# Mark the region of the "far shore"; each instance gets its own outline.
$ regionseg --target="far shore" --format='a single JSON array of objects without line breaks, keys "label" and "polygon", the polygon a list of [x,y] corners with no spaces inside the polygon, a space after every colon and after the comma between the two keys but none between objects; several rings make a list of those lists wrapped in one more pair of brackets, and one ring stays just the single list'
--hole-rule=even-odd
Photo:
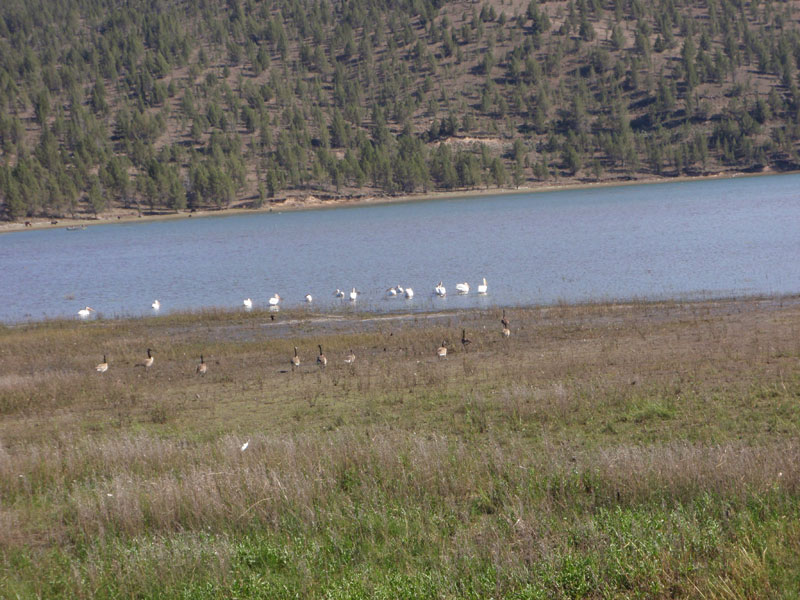
[{"label": "far shore", "polygon": [[288,212],[411,202],[444,199],[466,198],[479,196],[512,195],[558,191],[697,181],[796,174],[797,171],[776,172],[767,171],[759,173],[729,172],[693,177],[686,176],[588,182],[540,183],[517,188],[488,188],[442,192],[424,192],[392,196],[381,194],[347,195],[321,199],[326,193],[319,191],[310,191],[306,194],[297,193],[267,202],[259,208],[246,207],[247,201],[239,201],[230,207],[217,209],[207,208],[170,212],[166,210],[151,211],[116,207],[96,216],[85,214],[81,216],[61,218],[32,218],[9,222],[0,222],[0,234],[29,230],[79,228],[87,226],[116,223],[127,223],[248,214]]}]

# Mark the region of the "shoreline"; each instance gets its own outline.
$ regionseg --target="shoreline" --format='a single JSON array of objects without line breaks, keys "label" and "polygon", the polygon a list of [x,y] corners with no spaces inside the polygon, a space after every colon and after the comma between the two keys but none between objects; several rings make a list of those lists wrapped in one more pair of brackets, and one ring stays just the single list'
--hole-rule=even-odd
[{"label": "shoreline", "polygon": [[185,210],[173,213],[141,214],[135,209],[113,208],[97,217],[52,219],[42,218],[10,222],[0,222],[0,234],[31,230],[79,228],[117,223],[124,224],[206,217],[319,210],[448,199],[470,198],[478,196],[502,196],[548,192],[642,185],[654,185],[670,183],[729,179],[749,177],[764,177],[796,174],[800,171],[773,172],[769,171],[760,173],[724,172],[711,175],[633,179],[625,181],[613,180],[604,180],[593,182],[546,183],[518,188],[492,188],[439,192],[424,192],[394,196],[377,195],[351,196],[321,200],[312,192],[304,196],[296,195],[255,208],[234,207],[217,209]]}]

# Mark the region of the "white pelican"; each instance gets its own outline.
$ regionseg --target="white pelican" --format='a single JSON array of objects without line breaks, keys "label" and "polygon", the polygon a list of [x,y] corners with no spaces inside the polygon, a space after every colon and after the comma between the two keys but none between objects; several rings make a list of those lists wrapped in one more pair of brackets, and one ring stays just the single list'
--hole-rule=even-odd
[{"label": "white pelican", "polygon": [[434,291],[437,296],[442,297],[446,296],[446,289],[441,280],[436,287],[435,285]]},{"label": "white pelican", "polygon": [[404,293],[406,299],[412,299],[414,295],[414,292],[412,288],[408,287],[404,289]]},{"label": "white pelican", "polygon": [[391,297],[396,297],[398,293],[397,289],[395,287],[391,287],[386,290],[387,295]]},{"label": "white pelican", "polygon": [[304,298],[307,303],[311,303],[313,300],[313,298],[311,294],[306,294]]},{"label": "white pelican", "polygon": [[403,287],[398,285],[396,288],[398,294],[404,294],[404,289]]},{"label": "white pelican", "polygon": [[103,361],[97,365],[95,367],[97,372],[103,373],[107,371],[109,366],[107,360],[106,355],[103,356]]},{"label": "white pelican", "polygon": [[463,282],[461,283],[457,283],[455,287],[459,293],[460,294],[465,294],[469,293],[470,287],[468,283],[467,282]]},{"label": "white pelican", "polygon": [[79,310],[77,314],[78,314],[78,316],[82,318],[86,318],[90,316],[91,312],[95,312],[95,309],[92,308],[88,306],[84,308]]},{"label": "white pelican", "polygon": [[354,363],[356,358],[355,355],[351,349],[343,361],[347,364],[352,364]]},{"label": "white pelican", "polygon": [[341,290],[337,288],[334,293],[334,296],[338,298],[344,298],[345,294],[344,291]]},{"label": "white pelican", "polygon": [[355,288],[352,288],[351,292],[349,294],[349,299],[352,301],[356,301],[357,297],[359,293]]},{"label": "white pelican", "polygon": [[276,293],[271,297],[269,298],[268,302],[270,306],[276,306],[278,305],[282,298]]},{"label": "white pelican", "polygon": [[137,367],[143,367],[147,370],[152,366],[154,362],[154,358],[151,353],[152,352],[149,347],[147,350],[147,358],[141,361],[136,364]]},{"label": "white pelican", "polygon": [[321,345],[318,345],[319,349],[319,354],[317,358],[317,363],[321,368],[325,368],[327,364],[327,359],[323,353]]},{"label": "white pelican", "polygon": [[157,311],[159,310],[161,305],[159,300],[157,298],[151,305],[154,310]]},{"label": "white pelican", "polygon": [[482,284],[479,284],[477,290],[478,294],[484,295],[487,294],[488,288],[487,283],[485,277],[484,277],[482,281]]},{"label": "white pelican", "polygon": [[446,358],[447,354],[447,352],[446,341],[443,341],[441,346],[437,348],[437,354],[438,358],[443,359],[441,358]]},{"label": "white pelican", "polygon": [[243,304],[246,310],[251,310],[253,306],[253,303],[251,298],[247,298],[243,300]]},{"label": "white pelican", "polygon": [[207,372],[207,365],[204,361],[203,355],[201,353],[200,358],[200,362],[197,366],[196,369],[196,373],[200,375],[205,376]]}]

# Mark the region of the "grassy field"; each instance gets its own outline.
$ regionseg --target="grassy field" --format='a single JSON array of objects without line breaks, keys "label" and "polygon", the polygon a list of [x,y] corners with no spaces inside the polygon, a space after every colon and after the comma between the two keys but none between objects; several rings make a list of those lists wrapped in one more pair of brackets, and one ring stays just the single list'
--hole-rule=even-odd
[{"label": "grassy field", "polygon": [[[414,315],[325,314],[314,312],[248,313],[210,312],[124,320],[57,321],[0,328],[0,598],[798,598],[800,583],[800,298],[770,298],[705,302],[608,304],[507,309],[511,337],[501,337],[500,310]],[[329,361],[324,371],[315,364],[319,343]],[[435,357],[442,339],[450,342],[446,360]],[[204,377],[194,371],[202,353],[209,370]],[[296,345],[302,362],[295,372],[289,365]],[[152,347],[154,366],[136,367]],[[351,348],[357,359],[352,366],[343,362]],[[109,371],[94,371],[105,354]],[[461,345],[462,327],[472,343]]]}]

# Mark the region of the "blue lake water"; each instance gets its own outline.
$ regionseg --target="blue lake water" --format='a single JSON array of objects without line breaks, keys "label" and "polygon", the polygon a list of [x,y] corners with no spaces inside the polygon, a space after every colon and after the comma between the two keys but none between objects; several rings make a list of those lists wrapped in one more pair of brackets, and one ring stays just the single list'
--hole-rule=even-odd
[{"label": "blue lake water", "polygon": [[[299,212],[270,213],[93,226],[74,233],[60,228],[0,235],[0,321],[7,322],[74,315],[87,304],[107,317],[152,313],[150,303],[159,298],[162,312],[208,307],[240,308],[246,296],[262,307],[275,292],[282,296],[281,307],[304,306],[304,294],[313,294],[313,308],[327,309],[349,303],[333,297],[334,288],[361,290],[356,306],[372,310],[410,310],[630,299],[684,299],[748,295],[800,293],[800,174],[448,199]],[[416,291],[414,300],[386,299],[384,290],[393,285],[410,286]],[[456,296],[455,283],[467,280],[473,288],[468,296]],[[448,291],[446,298],[433,298],[433,287],[441,280]],[[490,292],[484,297],[475,294],[476,286],[486,276]]]}]

